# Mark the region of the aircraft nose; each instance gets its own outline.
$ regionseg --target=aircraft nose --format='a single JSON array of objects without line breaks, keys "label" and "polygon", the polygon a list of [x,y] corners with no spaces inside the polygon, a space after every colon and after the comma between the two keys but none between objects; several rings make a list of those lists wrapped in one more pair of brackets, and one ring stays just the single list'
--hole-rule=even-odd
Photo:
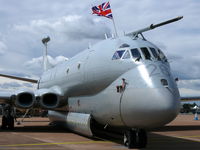
[{"label": "aircraft nose", "polygon": [[[168,123],[174,119],[177,115],[179,111],[180,107],[179,94],[178,89],[161,88],[157,88],[155,89],[139,89],[133,92],[133,90],[129,89],[125,92],[123,98],[121,102],[121,113],[122,119],[125,125],[129,127],[143,128],[156,127],[162,126]],[[129,100],[128,97],[133,97]]]}]

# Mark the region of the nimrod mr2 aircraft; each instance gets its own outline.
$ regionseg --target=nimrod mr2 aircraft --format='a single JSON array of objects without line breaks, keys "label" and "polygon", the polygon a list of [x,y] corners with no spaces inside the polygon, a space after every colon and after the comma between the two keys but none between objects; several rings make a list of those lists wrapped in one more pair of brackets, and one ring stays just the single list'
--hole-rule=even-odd
[{"label": "nimrod mr2 aircraft", "polygon": [[[14,129],[14,108],[25,109],[29,109],[40,108],[48,111],[48,116],[50,120],[51,124],[64,126],[76,133],[91,137],[95,136],[97,128],[102,130],[115,129],[124,134],[124,144],[129,148],[144,148],[147,144],[147,136],[146,129],[162,126],[173,120],[178,115],[180,104],[180,97],[177,85],[171,73],[170,66],[166,57],[162,51],[155,45],[145,39],[142,33],[163,25],[165,25],[183,19],[179,17],[154,25],[153,24],[146,28],[117,37],[108,38],[92,46],[73,57],[67,61],[54,67],[50,67],[47,59],[47,55],[44,55],[44,72],[39,80],[34,80],[6,75],[1,76],[37,83],[37,89],[33,91],[25,90],[20,90],[12,92],[0,92],[0,101],[3,105],[2,129]],[[44,39],[42,43],[47,44],[49,39]]]}]

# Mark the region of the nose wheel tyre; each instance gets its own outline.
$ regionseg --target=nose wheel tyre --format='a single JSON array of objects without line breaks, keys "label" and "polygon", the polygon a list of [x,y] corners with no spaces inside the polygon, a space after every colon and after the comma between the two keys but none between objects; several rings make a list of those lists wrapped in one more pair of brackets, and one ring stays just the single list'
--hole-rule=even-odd
[{"label": "nose wheel tyre", "polygon": [[147,134],[145,130],[141,129],[137,129],[135,130],[129,130],[125,132],[124,137],[124,145],[128,147],[129,149],[134,148],[145,148],[147,144]]}]

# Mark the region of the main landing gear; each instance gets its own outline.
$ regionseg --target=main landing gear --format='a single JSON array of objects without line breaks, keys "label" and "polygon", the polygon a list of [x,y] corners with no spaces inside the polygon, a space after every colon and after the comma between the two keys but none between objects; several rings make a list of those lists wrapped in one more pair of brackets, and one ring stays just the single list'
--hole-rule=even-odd
[{"label": "main landing gear", "polygon": [[124,145],[128,147],[129,149],[134,148],[145,148],[147,144],[147,132],[143,129],[132,129],[127,131],[126,131],[124,135]]},{"label": "main landing gear", "polygon": [[6,105],[3,107],[3,111],[2,124],[1,129],[6,129],[13,130],[14,128],[14,109],[8,105]]}]

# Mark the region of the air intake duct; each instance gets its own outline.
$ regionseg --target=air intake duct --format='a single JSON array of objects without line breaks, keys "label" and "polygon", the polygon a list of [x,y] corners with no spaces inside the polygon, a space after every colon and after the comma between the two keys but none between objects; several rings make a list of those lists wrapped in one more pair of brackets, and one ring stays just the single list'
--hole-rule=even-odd
[{"label": "air intake duct", "polygon": [[35,101],[35,97],[33,93],[31,92],[26,91],[22,91],[20,92],[16,92],[13,96],[12,94],[11,98],[14,102],[14,105],[19,108],[26,109],[28,109],[34,106]]},{"label": "air intake duct", "polygon": [[64,105],[66,103],[64,103],[65,101],[63,97],[63,96],[60,95],[56,93],[55,92],[48,89],[40,89],[39,91],[38,89],[36,96],[37,94],[36,99],[38,104],[40,108],[45,109],[51,110],[52,109],[58,108]]}]

